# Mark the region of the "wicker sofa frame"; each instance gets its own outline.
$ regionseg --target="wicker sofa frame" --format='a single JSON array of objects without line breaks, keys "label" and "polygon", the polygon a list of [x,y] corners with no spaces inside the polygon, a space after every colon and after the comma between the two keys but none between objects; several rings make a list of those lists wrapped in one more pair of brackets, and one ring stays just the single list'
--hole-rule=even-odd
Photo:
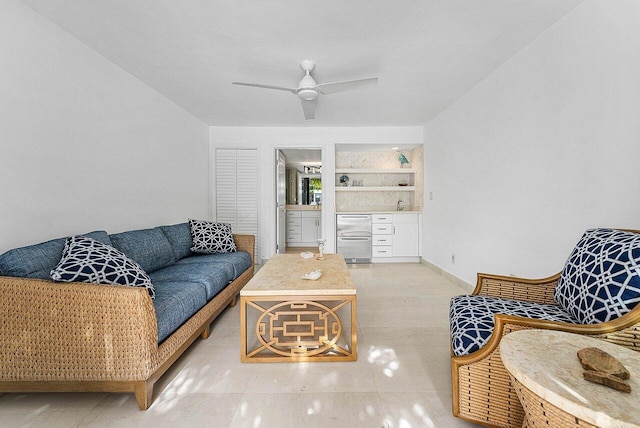
[{"label": "wicker sofa frame", "polygon": [[253,276],[255,236],[234,234],[237,250],[249,252],[252,262],[251,266],[226,287],[187,321],[158,345],[158,331],[154,307],[146,289],[122,286],[106,286],[81,283],[56,283],[46,280],[0,276],[0,299],[5,307],[0,312],[0,392],[133,392],[140,409],[145,410],[152,404],[154,384],[198,337],[208,339],[212,321],[228,306],[235,306],[239,292]]},{"label": "wicker sofa frame", "polygon": [[[640,351],[640,304],[631,311],[612,321],[591,325],[573,324],[497,314],[493,332],[488,343],[480,350],[464,356],[454,356],[451,351],[452,387],[452,408],[454,416],[486,426],[497,427],[519,428],[523,426],[524,412],[508,373],[500,357],[499,347],[502,337],[514,331],[524,329],[550,329],[588,335],[620,345],[636,351]],[[553,296],[554,289],[560,277],[560,273],[544,279],[527,279],[479,273],[476,286],[472,294],[556,305]]]}]

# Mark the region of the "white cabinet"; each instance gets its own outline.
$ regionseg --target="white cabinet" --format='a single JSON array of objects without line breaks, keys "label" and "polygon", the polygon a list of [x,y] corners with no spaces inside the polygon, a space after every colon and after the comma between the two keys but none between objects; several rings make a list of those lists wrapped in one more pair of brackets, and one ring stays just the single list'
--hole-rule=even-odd
[{"label": "white cabinet", "polygon": [[393,238],[393,233],[392,216],[389,214],[372,214],[372,258],[387,258],[393,256],[392,246]]},{"label": "white cabinet", "polygon": [[393,214],[393,237],[392,241],[393,255],[395,257],[415,257],[419,256],[419,229],[418,214],[412,214]]},{"label": "white cabinet", "polygon": [[286,212],[287,224],[287,245],[292,246],[318,246],[317,240],[321,237],[321,210],[294,210]]},{"label": "white cabinet", "polygon": [[413,261],[418,261],[419,253],[419,214],[415,213],[395,213],[393,214],[372,214],[372,256],[374,262]]}]

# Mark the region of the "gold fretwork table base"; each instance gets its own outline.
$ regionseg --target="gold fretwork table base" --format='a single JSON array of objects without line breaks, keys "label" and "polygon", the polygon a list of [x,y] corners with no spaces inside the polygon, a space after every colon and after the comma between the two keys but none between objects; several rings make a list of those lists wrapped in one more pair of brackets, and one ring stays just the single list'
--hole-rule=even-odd
[{"label": "gold fretwork table base", "polygon": [[[356,294],[350,295],[250,296],[241,296],[241,362],[292,362],[315,361],[355,361],[357,357],[356,310],[357,303]],[[349,318],[346,324],[343,318]]]}]

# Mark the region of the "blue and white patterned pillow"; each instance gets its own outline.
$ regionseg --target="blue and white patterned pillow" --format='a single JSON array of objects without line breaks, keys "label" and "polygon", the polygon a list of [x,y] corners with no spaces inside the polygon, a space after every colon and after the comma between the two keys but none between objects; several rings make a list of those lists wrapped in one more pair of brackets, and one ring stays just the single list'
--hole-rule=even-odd
[{"label": "blue and white patterned pillow", "polygon": [[155,296],[155,292],[149,276],[135,261],[129,258],[123,253],[113,247],[84,236],[72,236],[67,239],[60,262],[50,273],[52,280],[62,282],[82,282],[102,284],[123,285],[146,288],[153,300]]},{"label": "blue and white patterned pillow", "polygon": [[591,229],[586,231],[572,252],[567,261],[554,292],[554,299],[564,310],[583,324],[595,324],[612,320],[630,312],[640,301],[640,234],[610,229]]},{"label": "blue and white patterned pillow", "polygon": [[237,248],[232,233],[231,225],[227,223],[213,222],[189,219],[193,244],[192,252],[209,254],[220,253],[236,252]]}]

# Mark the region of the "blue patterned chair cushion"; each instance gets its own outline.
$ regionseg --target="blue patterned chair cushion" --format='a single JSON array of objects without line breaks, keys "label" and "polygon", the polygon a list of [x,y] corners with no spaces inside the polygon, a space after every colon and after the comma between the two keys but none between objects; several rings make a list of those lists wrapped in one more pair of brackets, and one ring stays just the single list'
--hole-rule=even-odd
[{"label": "blue patterned chair cushion", "polygon": [[640,234],[608,229],[592,229],[586,231],[570,255],[554,291],[554,299],[564,310],[582,324],[594,324],[608,321],[626,314],[640,302]]},{"label": "blue patterned chair cushion", "polygon": [[51,272],[51,280],[66,282],[81,282],[142,287],[146,288],[153,300],[155,296],[154,289],[149,277],[138,264],[116,249],[91,238],[80,236],[72,236],[67,239],[60,262]]},{"label": "blue patterned chair cushion", "polygon": [[232,234],[231,225],[227,223],[211,222],[206,221],[189,219],[193,244],[191,251],[198,253],[203,253],[208,254],[233,252],[238,251]]},{"label": "blue patterned chair cushion", "polygon": [[536,319],[577,323],[558,306],[541,304],[523,301],[503,299],[476,295],[462,295],[451,298],[450,313],[450,325],[453,354],[457,356],[467,355],[481,349],[489,340],[494,328],[494,314],[512,315]]}]

